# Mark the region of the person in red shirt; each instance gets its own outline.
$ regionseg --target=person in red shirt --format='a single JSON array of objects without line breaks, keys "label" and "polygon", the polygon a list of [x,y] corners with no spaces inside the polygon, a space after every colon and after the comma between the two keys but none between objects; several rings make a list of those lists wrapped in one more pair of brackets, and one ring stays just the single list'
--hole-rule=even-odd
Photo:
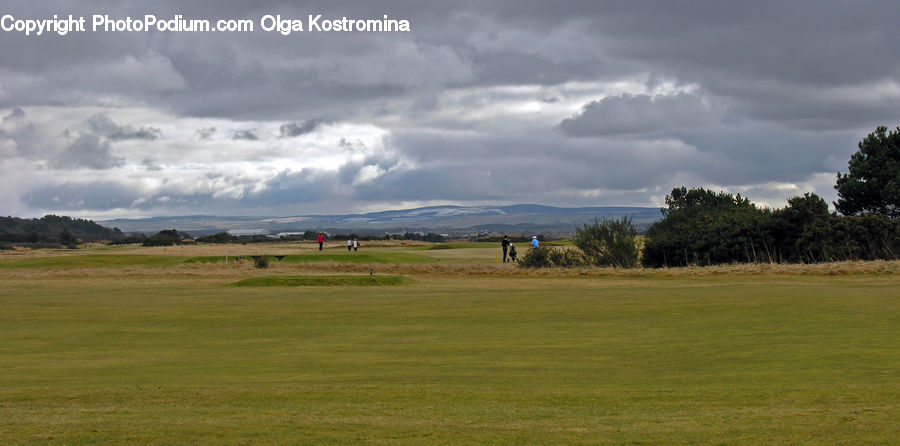
[{"label": "person in red shirt", "polygon": [[319,245],[319,251],[322,251],[323,249],[324,237],[323,233],[319,233],[317,237],[317,241]]}]

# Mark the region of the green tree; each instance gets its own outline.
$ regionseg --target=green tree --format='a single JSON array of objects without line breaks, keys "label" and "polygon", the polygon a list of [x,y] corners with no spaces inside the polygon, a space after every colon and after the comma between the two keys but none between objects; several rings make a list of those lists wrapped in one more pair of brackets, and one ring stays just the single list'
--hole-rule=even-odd
[{"label": "green tree", "polygon": [[71,234],[68,230],[69,229],[63,229],[59,236],[61,243],[65,245],[69,245],[73,244],[77,241],[76,240],[75,236]]},{"label": "green tree", "polygon": [[768,229],[771,216],[769,212],[756,208],[747,198],[722,192],[717,193],[703,188],[689,189],[683,187],[674,189],[666,198],[667,208],[662,209],[663,218],[648,228],[643,249],[642,263],[648,267],[720,264],[734,262],[774,261],[776,258]]},{"label": "green tree", "polygon": [[877,214],[893,218],[900,218],[900,127],[889,133],[887,127],[880,126],[857,145],[859,150],[852,155],[848,164],[849,173],[844,174],[838,173],[835,187],[840,198],[835,204],[836,210],[845,215]]},{"label": "green tree", "polygon": [[182,244],[182,236],[178,231],[174,229],[163,230],[145,240],[142,246],[169,246]]},{"label": "green tree", "polygon": [[825,234],[835,216],[829,214],[826,201],[814,193],[807,193],[802,196],[796,196],[789,199],[787,208],[775,210],[772,214],[769,230],[774,241],[776,260],[781,261],[796,262],[809,261],[813,251],[818,252],[822,250],[823,245],[829,243],[828,238]]},{"label": "green tree", "polygon": [[592,225],[585,224],[583,229],[576,228],[576,234],[574,238],[574,244],[580,248],[590,263],[600,266],[609,266],[625,268],[631,268],[637,266],[639,253],[635,242],[636,236],[636,229],[628,216],[621,219],[605,219],[601,222],[596,219]]}]

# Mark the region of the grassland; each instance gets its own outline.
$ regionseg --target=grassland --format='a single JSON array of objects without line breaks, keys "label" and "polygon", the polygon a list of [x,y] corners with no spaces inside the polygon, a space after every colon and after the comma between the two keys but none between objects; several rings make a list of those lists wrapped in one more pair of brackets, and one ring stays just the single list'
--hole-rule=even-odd
[{"label": "grassland", "polygon": [[254,277],[243,279],[231,284],[231,286],[244,287],[285,287],[308,286],[385,286],[400,285],[409,282],[409,279],[399,276],[330,276],[310,275],[312,276],[276,276]]},{"label": "grassland", "polygon": [[[186,262],[191,258],[264,254],[296,256],[319,255],[309,246],[249,246],[95,250],[2,254],[0,262],[0,444],[774,444],[893,444],[900,429],[900,275],[899,262],[801,266],[761,266],[653,271],[580,270],[530,271],[496,263],[495,248],[464,246],[429,251],[426,245],[367,246],[366,253],[383,259],[403,253],[407,262],[341,262],[329,257],[340,247],[328,249],[318,261],[274,262],[268,270],[254,269],[252,262]],[[393,286],[319,286],[233,287],[236,280],[309,277],[312,282],[336,273],[367,280],[370,266],[379,275],[407,277]]]}]

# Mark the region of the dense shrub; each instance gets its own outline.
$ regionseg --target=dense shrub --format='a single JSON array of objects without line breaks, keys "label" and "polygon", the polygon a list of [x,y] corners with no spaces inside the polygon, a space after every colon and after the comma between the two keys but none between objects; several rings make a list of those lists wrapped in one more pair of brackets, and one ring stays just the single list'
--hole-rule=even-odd
[{"label": "dense shrub", "polygon": [[588,259],[580,250],[572,248],[557,249],[547,248],[549,252],[549,260],[552,266],[559,267],[572,267],[583,266],[589,263]]},{"label": "dense shrub", "polygon": [[134,233],[124,236],[122,239],[108,243],[111,245],[138,244],[142,244],[147,241],[148,237],[142,233]]},{"label": "dense shrub", "polygon": [[529,268],[562,267],[572,267],[583,266],[588,263],[582,252],[579,250],[572,248],[559,249],[547,247],[540,247],[527,250],[524,256],[521,256],[516,262],[518,266]]},{"label": "dense shrub", "polygon": [[770,213],[759,209],[746,198],[721,192],[717,193],[702,188],[688,190],[682,187],[673,190],[666,200],[668,207],[662,210],[664,218],[648,228],[644,245],[642,263],[649,267],[700,265],[740,262],[774,261],[773,242],[768,232]]},{"label": "dense shrub", "polygon": [[897,259],[900,254],[900,221],[877,215],[843,216],[829,214],[826,202],[814,194],[791,198],[785,208],[772,211],[758,208],[743,197],[700,189],[678,188],[666,200],[668,208],[662,210],[664,218],[649,227],[644,245],[642,263],[649,267],[699,265],[744,262],[817,262],[851,260]]},{"label": "dense shrub", "polygon": [[143,246],[169,246],[182,244],[182,236],[176,229],[171,229],[169,230],[163,230],[148,238],[143,244]]},{"label": "dense shrub", "polygon": [[816,262],[854,260],[900,259],[900,220],[878,215],[865,215],[863,216],[830,216],[822,225],[806,226],[797,243],[800,262]]},{"label": "dense shrub", "polygon": [[256,268],[264,269],[269,267],[269,261],[268,256],[253,256],[254,264]]},{"label": "dense shrub", "polygon": [[639,255],[636,243],[636,229],[628,216],[621,219],[605,219],[601,222],[596,219],[592,225],[584,224],[584,229],[576,229],[574,240],[575,245],[583,252],[583,257],[591,264],[599,266],[607,266],[627,268],[637,267]]},{"label": "dense shrub", "polygon": [[206,243],[227,243],[237,241],[239,238],[226,232],[221,232],[211,235],[198,237],[195,242]]},{"label": "dense shrub", "polygon": [[539,268],[552,266],[550,258],[552,249],[545,247],[539,247],[537,248],[529,249],[526,253],[517,260],[517,264],[522,267]]}]

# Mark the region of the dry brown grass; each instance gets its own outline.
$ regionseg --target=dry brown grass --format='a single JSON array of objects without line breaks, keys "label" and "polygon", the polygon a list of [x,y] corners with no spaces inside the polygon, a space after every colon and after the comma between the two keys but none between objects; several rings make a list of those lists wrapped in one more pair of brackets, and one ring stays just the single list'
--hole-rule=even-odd
[{"label": "dry brown grass", "polygon": [[511,264],[482,263],[468,264],[435,263],[429,264],[356,264],[332,262],[320,262],[299,264],[272,262],[267,270],[255,269],[250,261],[239,264],[229,263],[182,265],[176,267],[181,271],[202,274],[206,271],[213,273],[217,271],[243,271],[256,270],[263,274],[267,271],[276,273],[287,272],[294,274],[321,274],[331,272],[368,274],[370,268],[377,274],[387,274],[467,276],[488,276],[492,275],[511,276],[588,276],[643,277],[737,275],[798,275],[821,276],[872,274],[900,274],[900,261],[849,261],[843,262],[816,264],[742,264],[715,266],[650,269],[639,268],[633,269],[590,267],[568,268],[521,268]]},{"label": "dry brown grass", "polygon": [[[139,245],[130,245],[108,246],[100,244],[82,245],[81,249],[74,250],[58,249],[34,249],[18,247],[12,250],[0,251],[0,259],[7,258],[42,257],[89,254],[132,255],[180,256],[190,257],[199,256],[222,256],[271,255],[280,255],[301,254],[318,252],[318,244],[313,241],[296,241],[292,242],[207,244],[189,244],[177,246],[144,247]],[[392,250],[413,249],[434,245],[426,242],[401,240],[389,240],[385,241],[365,241],[360,243],[360,249],[364,251],[370,248],[388,248]],[[325,252],[346,252],[346,240],[333,240],[324,243]]]},{"label": "dry brown grass", "polygon": [[[370,267],[376,273],[389,274],[467,276],[590,276],[645,277],[737,275],[797,275],[822,276],[873,274],[891,275],[900,272],[900,260],[886,261],[853,261],[813,264],[741,264],[652,269],[625,269],[592,267],[532,269],[494,262],[495,250],[488,248],[462,249],[414,252],[439,259],[438,263],[422,264],[367,264],[328,262],[292,263],[271,262],[268,269],[256,269],[251,261],[183,264],[171,266],[132,266],[126,267],[69,269],[63,273],[53,269],[34,269],[10,271],[0,270],[0,277],[32,277],[107,273],[111,274],[164,275],[179,274],[205,276],[233,275],[239,273],[242,277],[273,273],[298,274],[325,274],[332,272],[368,274]],[[208,244],[162,247],[121,246],[109,247],[95,244],[93,248],[74,250],[35,250],[18,248],[14,250],[0,251],[0,260],[55,256],[72,256],[84,254],[135,254],[179,257],[212,256],[231,257],[263,254],[272,255],[311,254],[319,251],[316,242],[286,242],[260,244]],[[362,249],[373,248],[388,251],[401,251],[432,245],[424,242],[391,240],[367,242]],[[346,248],[342,241],[332,241],[325,244],[326,252],[344,252]],[[458,257],[466,257],[470,263],[458,263]]]},{"label": "dry brown grass", "polygon": [[[653,269],[638,268],[632,269],[589,267],[567,268],[521,268],[507,264],[439,264],[416,265],[374,265],[375,270],[393,273],[420,274],[471,275],[565,276],[608,276],[631,277],[694,276],[729,275],[764,275],[768,274],[825,276],[869,274],[895,274],[900,272],[900,261],[885,261],[852,261],[816,264],[741,264],[714,266]],[[333,270],[350,271],[365,265],[332,264],[328,265],[320,264],[314,266]]]}]

